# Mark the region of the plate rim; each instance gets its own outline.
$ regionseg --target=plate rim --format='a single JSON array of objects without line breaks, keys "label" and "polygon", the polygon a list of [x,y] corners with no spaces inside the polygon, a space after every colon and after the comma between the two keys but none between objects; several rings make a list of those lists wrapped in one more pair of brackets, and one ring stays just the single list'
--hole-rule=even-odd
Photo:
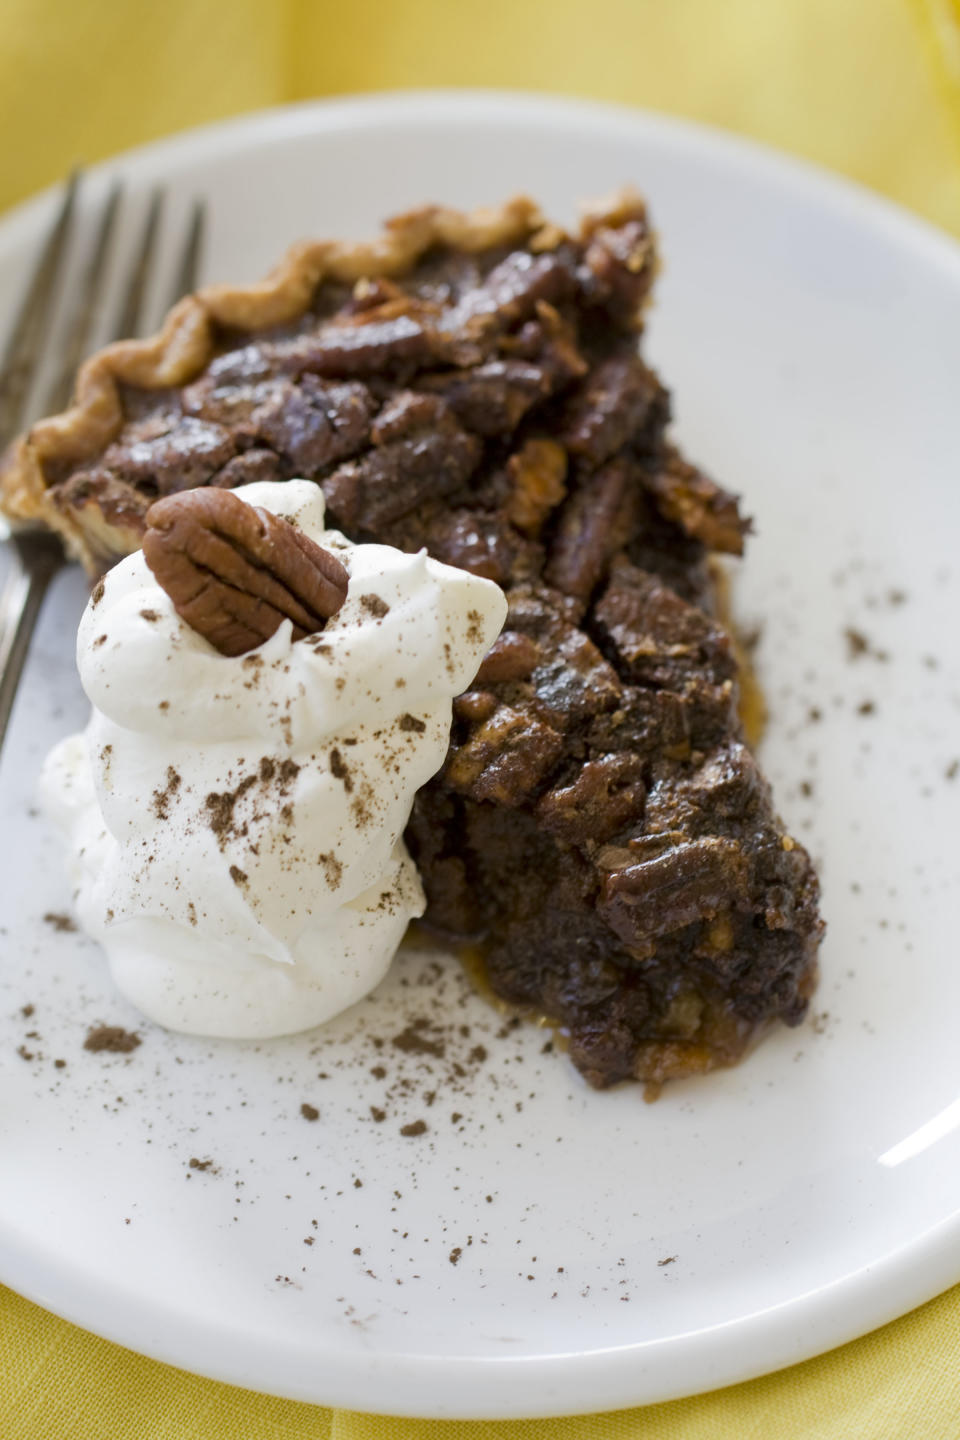
[{"label": "plate rim", "polygon": [[[263,1335],[256,1338],[258,1383],[272,1364],[274,1379],[256,1387],[256,1392],[329,1408],[358,1409],[358,1396],[363,1395],[363,1412],[404,1418],[479,1421],[553,1418],[642,1407],[695,1396],[776,1373],[870,1334],[960,1282],[960,1247],[955,1242],[953,1267],[944,1266],[944,1248],[960,1239],[960,1206],[953,1214],[883,1259],[863,1265],[830,1284],[724,1324],[668,1338],[588,1351],[567,1350],[546,1357],[382,1355],[301,1345],[293,1352],[286,1342],[265,1349]],[[103,1277],[94,1291],[87,1271],[50,1265],[36,1246],[18,1244],[0,1223],[0,1283],[66,1321],[146,1358],[237,1388],[251,1390],[249,1358],[233,1334],[150,1301],[136,1301]],[[94,1292],[102,1317],[91,1330],[89,1296]],[[158,1336],[157,1314],[169,1314],[168,1339]],[[687,1377],[691,1361],[701,1368],[693,1387]],[[464,1407],[455,1398],[469,1390],[473,1402]],[[428,1407],[422,1403],[425,1392],[435,1398]],[[704,1368],[704,1341],[711,1346]]]},{"label": "plate rim", "polygon": [[[507,108],[523,119],[578,118],[596,133],[634,128],[682,149],[712,148],[723,159],[753,170],[760,166],[770,182],[827,195],[835,207],[869,218],[901,239],[922,246],[932,262],[943,264],[960,276],[960,237],[857,180],[810,159],[730,129],[662,111],[550,92],[540,93],[496,87],[434,88],[375,90],[264,107],[175,132],[117,152],[83,168],[88,177],[101,178],[123,163],[151,168],[186,154],[216,153],[224,144],[251,131],[272,140],[301,134],[306,122],[326,120],[328,131],[361,123],[371,129],[397,113],[428,117],[453,107],[463,119],[475,123],[500,117]],[[59,181],[23,198],[0,213],[0,247],[15,246],[35,227],[46,204],[61,191]]]},{"label": "plate rim", "polygon": [[[813,1357],[881,1327],[960,1281],[960,1204],[953,1213],[897,1249],[829,1283],[771,1308],[684,1335],[589,1351],[568,1351],[544,1357],[358,1355],[326,1346],[320,1355],[306,1343],[292,1353],[287,1341],[266,1353],[258,1337],[258,1384],[272,1365],[276,1381],[262,1391],[307,1403],[356,1409],[359,1395],[367,1412],[424,1418],[495,1420],[562,1416],[591,1411],[600,1402],[604,1410],[659,1403],[746,1381]],[[512,118],[527,125],[575,120],[592,137],[636,135],[679,150],[712,153],[771,184],[804,194],[875,229],[960,286],[960,244],[946,231],[858,183],[764,144],[703,123],[627,106],[518,91],[452,89],[374,92],[263,109],[183,131],[116,154],[88,168],[92,179],[126,166],[146,177],[187,157],[203,159],[252,139],[269,144],[302,135],[377,129],[386,123],[451,117],[468,126]],[[0,1221],[0,1282],[71,1323],[93,1332],[157,1361],[247,1389],[251,1370],[235,1337],[205,1321],[177,1319],[164,1338],[157,1333],[158,1302],[129,1296],[101,1277],[49,1260],[39,1245],[22,1242],[10,1226]],[[58,187],[49,187],[0,216],[0,260],[35,233]],[[461,1391],[472,1390],[472,1403],[465,1409],[455,1401]],[[693,1386],[687,1377],[692,1361],[699,1375]]]}]

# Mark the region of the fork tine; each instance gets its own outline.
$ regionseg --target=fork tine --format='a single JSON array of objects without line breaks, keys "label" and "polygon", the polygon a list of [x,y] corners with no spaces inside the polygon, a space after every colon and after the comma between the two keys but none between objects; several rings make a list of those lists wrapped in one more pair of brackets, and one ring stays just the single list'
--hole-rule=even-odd
[{"label": "fork tine", "polygon": [[[45,401],[43,413],[54,413],[65,408],[70,401],[76,372],[85,352],[88,338],[97,314],[99,294],[105,272],[105,264],[122,194],[122,184],[118,181],[111,190],[102,212],[98,234],[81,284],[76,308],[70,322],[63,366]],[[116,339],[131,335],[139,329],[163,205],[163,192],[158,189],[153,194],[139,249],[133,261],[114,334]],[[170,306],[195,287],[205,219],[205,206],[199,201],[194,204],[169,301]]]},{"label": "fork tine", "polygon": [[157,186],[152,193],[150,204],[139,247],[134,257],[115,323],[111,335],[112,339],[132,338],[139,333],[143,317],[144,301],[152,267],[164,198],[164,191]]},{"label": "fork tine", "polygon": [[53,414],[65,408],[70,402],[76,373],[87,349],[87,343],[99,309],[101,292],[106,271],[106,261],[122,195],[122,183],[117,180],[111,188],[102,210],[95,240],[77,291],[74,307],[66,328],[66,334],[62,349],[62,363],[41,407],[44,414]]},{"label": "fork tine", "polygon": [[[0,598],[0,747],[3,739],[30,639],[50,580],[67,558],[55,536],[26,530],[9,538],[12,567],[10,578]],[[0,413],[15,431],[22,424],[21,409],[28,398],[34,371],[47,335],[46,316],[69,226],[78,177],[72,176],[58,220],[49,236],[5,352],[0,377]],[[73,368],[82,355],[96,315],[97,299],[103,283],[105,260],[120,203],[120,185],[113,188],[101,213],[95,243],[80,283],[82,292],[70,317],[64,365],[58,384],[71,384]],[[129,272],[117,320],[116,338],[135,333],[139,328],[159,230],[163,193],[159,188],[153,192],[140,245]],[[177,295],[195,287],[206,215],[201,202],[195,203],[177,269]],[[10,371],[24,364],[24,354],[30,364],[16,410],[10,405]],[[57,393],[50,398],[56,403],[61,399]]]},{"label": "fork tine", "polygon": [[20,536],[12,542],[12,566],[0,596],[0,748],[3,741],[29,644],[49,582],[66,561],[62,547],[53,535],[39,533]]},{"label": "fork tine", "polygon": [[28,286],[27,291],[8,338],[0,364],[0,445],[12,439],[23,423],[32,382],[43,347],[52,297],[69,234],[82,173],[78,168],[68,179],[62,201]]},{"label": "fork tine", "polygon": [[195,201],[191,213],[188,231],[168,301],[171,307],[181,298],[196,288],[206,220],[206,210],[203,201]]}]

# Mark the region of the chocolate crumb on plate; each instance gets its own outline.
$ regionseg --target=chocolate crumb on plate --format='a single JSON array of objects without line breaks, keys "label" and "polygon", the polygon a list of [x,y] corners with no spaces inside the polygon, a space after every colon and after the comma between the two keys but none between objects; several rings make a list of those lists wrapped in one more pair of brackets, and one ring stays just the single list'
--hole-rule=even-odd
[{"label": "chocolate crumb on plate", "polygon": [[43,917],[44,922],[58,933],[73,933],[77,931],[77,924],[69,914],[58,912],[47,912]]},{"label": "chocolate crumb on plate", "polygon": [[432,1029],[429,1019],[418,1017],[411,1021],[402,1031],[392,1038],[391,1043],[397,1050],[409,1054],[429,1056],[442,1059],[445,1052],[445,1045],[442,1038],[435,1038],[429,1033]]},{"label": "chocolate crumb on plate", "polygon": [[95,1053],[129,1054],[141,1045],[141,1038],[137,1033],[128,1031],[121,1027],[102,1024],[89,1028],[83,1046],[85,1050]]},{"label": "chocolate crumb on plate", "polygon": [[428,1126],[424,1120],[420,1119],[413,1122],[408,1123],[402,1126],[400,1130],[400,1134],[405,1137],[417,1137],[427,1132]]},{"label": "chocolate crumb on plate", "polygon": [[869,641],[864,633],[853,627],[845,627],[844,634],[847,644],[847,654],[849,659],[854,660],[862,656],[868,652],[870,647]]}]

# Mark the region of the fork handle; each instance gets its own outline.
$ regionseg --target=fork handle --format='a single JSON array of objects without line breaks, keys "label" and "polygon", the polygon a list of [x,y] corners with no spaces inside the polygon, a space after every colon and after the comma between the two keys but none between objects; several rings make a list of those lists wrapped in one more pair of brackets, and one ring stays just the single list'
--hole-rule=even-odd
[{"label": "fork handle", "polygon": [[10,546],[12,567],[0,599],[0,748],[2,746],[29,643],[38,619],[43,599],[54,575],[64,562],[62,547],[50,537],[43,536]]}]

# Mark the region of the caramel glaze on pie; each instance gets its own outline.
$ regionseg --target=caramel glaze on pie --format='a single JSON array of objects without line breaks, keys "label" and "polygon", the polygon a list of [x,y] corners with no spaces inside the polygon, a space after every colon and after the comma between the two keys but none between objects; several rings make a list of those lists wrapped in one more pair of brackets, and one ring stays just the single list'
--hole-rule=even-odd
[{"label": "caramel glaze on pie", "polygon": [[807,851],[784,832],[737,713],[742,673],[733,639],[718,617],[715,556],[740,553],[748,530],[734,498],[683,458],[668,437],[669,394],[640,356],[638,338],[656,269],[655,245],[642,200],[627,190],[588,210],[574,235],[546,222],[528,199],[469,216],[433,207],[394,219],[371,244],[314,243],[297,246],[266,281],[248,288],[210,287],[179,303],[156,339],[112,345],[83,366],[73,410],[37,425],[7,456],[1,483],[7,512],[53,525],[94,574],[139,545],[151,501],[180,490],[306,475],[323,486],[331,521],[354,539],[419,550],[501,583],[511,606],[506,626],[470,690],[457,701],[445,768],[419,793],[407,835],[428,895],[427,924],[457,943],[478,945],[485,981],[498,997],[563,1029],[572,1060],[594,1086],[638,1078],[654,1089],[666,1079],[734,1062],[771,1021],[799,1022],[814,984],[821,924],[816,879]]}]

